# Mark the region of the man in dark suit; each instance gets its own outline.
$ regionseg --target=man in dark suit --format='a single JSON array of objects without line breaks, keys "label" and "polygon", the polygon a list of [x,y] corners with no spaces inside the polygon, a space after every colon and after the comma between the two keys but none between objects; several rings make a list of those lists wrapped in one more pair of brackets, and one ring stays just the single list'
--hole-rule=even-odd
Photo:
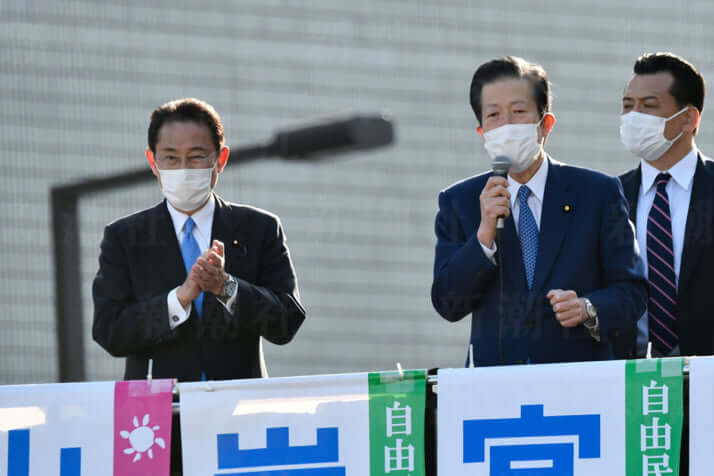
[{"label": "man in dark suit", "polygon": [[640,159],[640,165],[619,177],[630,206],[630,217],[635,226],[642,257],[646,265],[649,287],[648,309],[638,321],[637,330],[624,337],[618,347],[619,358],[646,355],[648,341],[652,343],[652,354],[656,356],[714,354],[714,323],[709,300],[711,289],[709,276],[714,268],[714,162],[702,155],[696,147],[695,140],[705,97],[705,85],[703,77],[693,65],[670,52],[641,55],[634,64],[634,74],[626,88],[622,99],[621,138],[627,149]]},{"label": "man in dark suit", "polygon": [[[470,98],[487,151],[491,157],[508,156],[512,162],[507,179],[487,173],[466,179],[441,191],[435,227],[437,239],[431,301],[435,308],[446,320],[457,321],[472,312],[471,343],[475,365],[581,361],[613,358],[611,341],[623,328],[632,327],[645,308],[646,288],[624,197],[618,180],[596,172],[559,163],[547,156],[542,147],[556,120],[550,112],[551,98],[549,81],[543,69],[520,58],[506,57],[487,62],[478,68],[471,83]],[[506,216],[502,241],[497,243],[497,219]]]},{"label": "man in dark suit", "polygon": [[153,111],[148,132],[147,158],[166,199],[162,203],[113,222],[105,228],[99,260],[99,269],[93,283],[94,316],[93,338],[113,356],[126,357],[125,379],[143,379],[147,374],[149,362],[153,362],[153,377],[189,381],[204,379],[232,379],[265,376],[260,338],[265,338],[276,344],[285,344],[292,339],[305,318],[305,312],[300,303],[295,274],[278,217],[256,208],[226,202],[212,192],[229,156],[220,118],[212,106],[195,98],[169,102]]}]

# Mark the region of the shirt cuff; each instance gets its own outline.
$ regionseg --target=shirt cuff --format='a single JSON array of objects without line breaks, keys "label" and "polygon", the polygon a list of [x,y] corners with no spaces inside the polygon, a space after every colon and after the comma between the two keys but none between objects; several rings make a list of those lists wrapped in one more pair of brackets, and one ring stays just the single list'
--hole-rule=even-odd
[{"label": "shirt cuff", "polygon": [[479,241],[479,243],[486,257],[495,265],[496,265],[495,254],[497,250],[497,248],[495,240],[494,241],[491,248],[486,247],[484,244]]},{"label": "shirt cuff", "polygon": [[192,304],[190,303],[184,308],[180,303],[177,296],[178,287],[169,292],[167,300],[168,306],[169,325],[172,331],[173,330],[187,320],[190,315]]}]

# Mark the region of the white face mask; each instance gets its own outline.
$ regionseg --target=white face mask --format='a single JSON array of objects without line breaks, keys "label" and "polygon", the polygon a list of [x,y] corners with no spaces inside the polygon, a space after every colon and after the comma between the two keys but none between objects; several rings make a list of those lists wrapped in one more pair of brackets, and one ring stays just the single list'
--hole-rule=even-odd
[{"label": "white face mask", "polygon": [[666,122],[676,117],[688,109],[688,106],[671,116],[666,118],[638,112],[632,111],[621,116],[620,138],[623,144],[633,154],[647,161],[653,161],[659,159],[672,145],[677,140],[681,137],[683,131],[671,140],[665,139],[664,132]]},{"label": "white face mask", "polygon": [[168,169],[162,170],[157,168],[160,175],[162,192],[169,203],[179,210],[190,211],[197,209],[206,203],[212,190],[211,184],[213,172],[216,168],[213,167],[209,168],[181,169]]},{"label": "white face mask", "polygon": [[521,124],[507,124],[492,130],[483,133],[484,142],[484,146],[491,159],[497,156],[505,156],[511,159],[510,173],[520,173],[528,169],[535,162],[537,155],[541,152],[542,147],[538,140],[538,129],[543,119],[537,123]]}]

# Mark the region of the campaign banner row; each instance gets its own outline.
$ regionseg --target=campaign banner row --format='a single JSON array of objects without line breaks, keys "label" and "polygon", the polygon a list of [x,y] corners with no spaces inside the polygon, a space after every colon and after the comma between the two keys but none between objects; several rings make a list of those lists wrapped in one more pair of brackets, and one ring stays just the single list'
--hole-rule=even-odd
[{"label": "campaign banner row", "polygon": [[[438,475],[615,475],[658,476],[678,473],[683,420],[683,358],[438,370],[436,457]],[[425,476],[425,434],[426,370],[176,384],[180,400],[183,475],[246,476]],[[169,475],[173,381],[155,380],[0,387],[0,476]],[[714,357],[689,357],[689,475],[711,475],[714,413]]]}]

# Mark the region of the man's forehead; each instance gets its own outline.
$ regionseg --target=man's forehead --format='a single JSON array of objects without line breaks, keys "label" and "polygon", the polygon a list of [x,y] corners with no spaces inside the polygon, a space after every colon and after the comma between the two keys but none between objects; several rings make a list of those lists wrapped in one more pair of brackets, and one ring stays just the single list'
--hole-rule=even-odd
[{"label": "man's forehead", "polygon": [[171,121],[163,124],[158,132],[157,143],[157,148],[162,149],[173,149],[184,148],[213,150],[213,145],[212,138],[210,129],[204,124],[192,121]]},{"label": "man's forehead", "polygon": [[527,78],[502,78],[484,85],[482,92],[482,102],[484,107],[506,104],[512,104],[519,103],[536,105],[533,96],[532,86]]},{"label": "man's forehead", "polygon": [[624,96],[639,97],[654,97],[661,98],[664,96],[671,96],[670,90],[674,79],[670,72],[663,71],[652,74],[633,75],[624,92]]}]

